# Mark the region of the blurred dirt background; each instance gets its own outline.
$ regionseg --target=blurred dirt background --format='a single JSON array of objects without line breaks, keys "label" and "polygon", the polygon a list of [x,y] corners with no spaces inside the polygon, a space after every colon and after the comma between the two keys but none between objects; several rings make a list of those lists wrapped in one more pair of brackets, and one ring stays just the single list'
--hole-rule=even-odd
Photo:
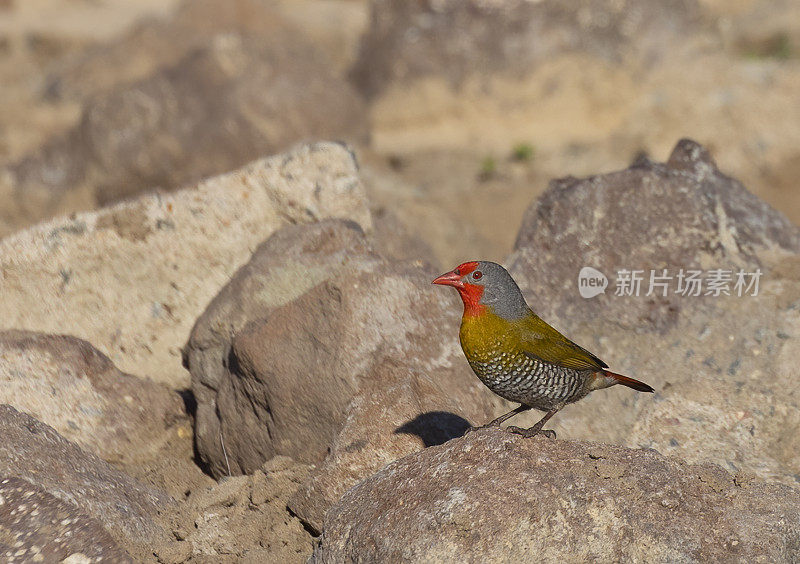
[{"label": "blurred dirt background", "polygon": [[800,222],[800,192],[795,181],[800,171],[800,5],[790,0],[579,2],[569,9],[552,2],[420,2],[340,0],[192,0],[4,0],[0,5],[0,236],[52,215],[88,209],[148,190],[175,188],[311,138],[343,138],[356,146],[371,201],[426,237],[442,264],[473,255],[499,259],[509,252],[524,209],[552,178],[621,169],[643,153],[663,160],[680,137],[692,137],[709,148],[721,168],[796,222]]}]

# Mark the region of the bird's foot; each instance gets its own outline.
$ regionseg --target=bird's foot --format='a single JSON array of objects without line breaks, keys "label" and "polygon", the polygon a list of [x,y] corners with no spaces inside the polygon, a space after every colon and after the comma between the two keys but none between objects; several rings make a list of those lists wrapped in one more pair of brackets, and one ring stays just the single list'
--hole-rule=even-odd
[{"label": "bird's foot", "polygon": [[552,430],[547,430],[539,428],[537,429],[535,426],[527,429],[515,426],[510,426],[506,429],[512,433],[521,435],[524,438],[529,438],[533,437],[537,435],[542,435],[547,437],[550,439],[556,439],[556,432]]}]

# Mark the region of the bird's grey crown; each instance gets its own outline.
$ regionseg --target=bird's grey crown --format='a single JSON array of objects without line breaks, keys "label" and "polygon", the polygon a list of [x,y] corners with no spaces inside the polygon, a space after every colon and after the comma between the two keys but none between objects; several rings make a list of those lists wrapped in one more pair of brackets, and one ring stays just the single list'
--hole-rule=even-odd
[{"label": "bird's grey crown", "polygon": [[530,310],[518,285],[504,267],[496,263],[488,261],[479,261],[478,269],[484,274],[479,283],[485,287],[480,303],[491,307],[496,315],[509,320],[520,319],[527,315]]}]

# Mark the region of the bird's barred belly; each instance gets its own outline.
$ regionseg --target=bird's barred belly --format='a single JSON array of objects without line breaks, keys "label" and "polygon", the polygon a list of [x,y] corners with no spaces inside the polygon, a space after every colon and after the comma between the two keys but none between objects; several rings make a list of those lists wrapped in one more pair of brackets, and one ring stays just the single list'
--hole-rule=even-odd
[{"label": "bird's barred belly", "polygon": [[468,361],[478,377],[491,391],[508,400],[521,403],[542,410],[548,410],[556,405],[575,401],[586,395],[585,382],[590,372],[566,368],[531,358],[521,353],[504,353],[488,354],[483,358],[473,358]]}]

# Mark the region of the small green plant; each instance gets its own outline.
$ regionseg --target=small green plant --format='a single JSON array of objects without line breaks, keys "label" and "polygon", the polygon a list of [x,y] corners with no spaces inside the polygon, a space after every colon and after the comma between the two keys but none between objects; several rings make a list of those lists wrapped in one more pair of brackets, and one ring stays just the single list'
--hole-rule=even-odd
[{"label": "small green plant", "polygon": [[771,58],[782,60],[790,59],[793,55],[792,45],[789,36],[785,33],[780,33],[759,42],[754,42],[746,44],[741,48],[745,58],[757,60]]},{"label": "small green plant", "polygon": [[791,58],[792,54],[792,47],[790,39],[788,35],[784,33],[779,35],[771,54],[776,58],[783,60]]},{"label": "small green plant", "polygon": [[497,170],[497,163],[494,157],[490,155],[483,158],[480,168],[479,178],[483,180],[487,180],[496,174]]},{"label": "small green plant", "polygon": [[526,143],[522,142],[524,143],[519,143],[512,148],[511,155],[512,160],[520,162],[526,162],[532,160],[534,156],[535,152],[534,147],[530,143]]}]

